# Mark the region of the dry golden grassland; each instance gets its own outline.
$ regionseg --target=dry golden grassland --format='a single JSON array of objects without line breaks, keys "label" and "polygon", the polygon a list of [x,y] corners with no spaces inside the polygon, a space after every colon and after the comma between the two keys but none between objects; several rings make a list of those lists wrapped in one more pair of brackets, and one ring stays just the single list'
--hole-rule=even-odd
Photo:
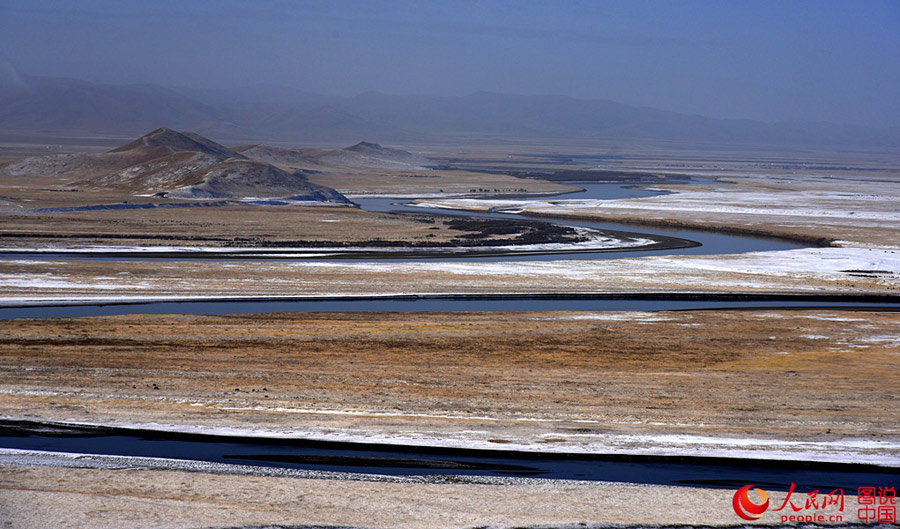
[{"label": "dry golden grassland", "polygon": [[[669,434],[703,437],[713,449],[733,450],[721,439],[742,438],[758,458],[770,455],[761,439],[776,443],[793,458],[804,459],[820,444],[819,456],[897,458],[900,315],[894,312],[807,310],[637,312],[260,314],[220,316],[162,315],[6,320],[0,328],[0,413],[11,418],[199,430],[226,429],[275,435],[566,451],[638,451],[662,447],[684,455],[685,445],[666,445]],[[193,472],[51,468],[12,464],[0,466],[0,524],[4,527],[191,527],[286,524],[421,528],[595,523],[735,525],[730,490],[599,483],[562,483],[488,485],[387,483],[223,475]],[[251,296],[469,292],[699,291],[893,293],[898,286],[896,268],[849,275],[842,265],[822,273],[807,269],[812,259],[859,259],[859,254],[809,254],[775,274],[769,257],[723,256],[637,258],[571,263],[342,263],[28,260],[0,262],[3,297]],[[340,207],[230,207],[26,214],[27,209],[160,200],[107,193],[66,191],[69,182],[49,176],[41,180],[7,178],[0,182],[0,231],[49,236],[3,238],[3,246],[60,244],[219,245],[237,237],[268,242],[307,240],[354,242],[372,239],[446,241],[461,234],[440,224]],[[780,205],[780,198],[825,190],[842,217],[820,219],[815,214],[722,213],[739,195],[699,195],[692,210],[679,209],[678,194],[638,201],[632,207],[566,213],[600,219],[685,225],[718,230],[755,230],[794,237],[840,239],[859,245],[896,246],[897,226],[854,219],[847,206],[863,211],[877,201],[841,189],[876,194],[879,183],[853,181],[855,169],[837,172],[845,181],[787,179],[779,183],[763,176],[803,169],[767,152],[741,158],[736,154],[662,153],[640,146],[625,153],[616,144],[596,146],[595,154],[613,154],[613,169],[683,172],[739,181],[729,189],[754,194],[763,206]],[[400,171],[326,170],[311,180],[357,194],[469,193],[475,187],[500,196],[522,188],[533,194],[571,189],[554,183],[465,171]],[[566,165],[513,153],[547,152],[547,145],[434,149],[445,159],[490,166],[506,165],[551,171]],[[870,175],[885,165],[853,160]],[[870,443],[862,447],[841,445],[850,439]],[[21,151],[3,151],[0,165]],[[585,152],[563,144],[549,150]]]},{"label": "dry golden grassland", "polygon": [[307,243],[365,244],[373,240],[398,241],[402,243],[447,242],[468,232],[450,228],[442,221],[446,218],[429,215],[397,215],[367,212],[353,207],[333,206],[234,206],[202,208],[112,210],[17,214],[0,216],[0,243],[5,247],[71,247],[95,245],[116,246],[252,247],[263,245],[293,245]]},{"label": "dry golden grassland", "polygon": [[109,423],[154,423],[314,433],[355,432],[365,436],[431,436],[458,441],[470,436],[483,442],[535,444],[560,449],[577,446],[594,434],[682,434],[783,439],[896,438],[900,417],[893,389],[900,385],[900,315],[893,313],[764,310],[639,313],[420,313],[273,314],[221,316],[153,315],[6,321],[0,344],[0,409],[12,417]]},{"label": "dry golden grassland", "polygon": [[[199,260],[187,261],[121,261],[48,259],[0,260],[0,278],[7,298],[101,300],[134,297],[250,297],[425,294],[584,293],[608,292],[613,293],[727,292],[894,295],[900,286],[897,275],[890,271],[886,274],[855,273],[851,270],[859,265],[858,251],[847,257],[829,255],[830,248],[813,250],[801,250],[772,261],[767,254],[756,256],[678,256],[638,257],[609,260],[583,261],[467,263],[461,262],[388,262],[372,263],[322,261],[304,262],[239,260],[235,261]],[[817,258],[831,265],[828,270],[817,270],[812,266]]]}]

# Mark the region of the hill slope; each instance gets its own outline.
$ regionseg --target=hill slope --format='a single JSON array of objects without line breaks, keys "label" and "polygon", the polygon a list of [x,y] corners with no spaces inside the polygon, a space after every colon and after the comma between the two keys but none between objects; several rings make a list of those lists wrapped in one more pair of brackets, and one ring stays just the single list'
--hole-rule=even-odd
[{"label": "hill slope", "polygon": [[348,202],[345,197],[333,189],[310,183],[301,172],[289,172],[264,162],[250,160],[245,156],[197,134],[189,132],[178,132],[168,128],[159,128],[144,136],[103,154],[73,154],[29,158],[4,167],[0,174],[40,178],[46,176],[63,177],[70,187],[82,190],[113,191],[129,194],[153,194],[158,193],[181,198],[276,198],[289,197],[299,200],[338,202]]},{"label": "hill slope", "polygon": [[384,169],[396,169],[400,170],[423,169],[434,164],[430,159],[414,155],[404,150],[387,148],[375,143],[361,142],[355,145],[342,149],[327,152],[319,157],[320,162],[332,165]]},{"label": "hill slope", "polygon": [[233,150],[252,160],[275,165],[294,167],[309,167],[319,165],[318,158],[328,151],[324,150],[308,148],[289,148],[260,144],[255,144],[233,148]]}]

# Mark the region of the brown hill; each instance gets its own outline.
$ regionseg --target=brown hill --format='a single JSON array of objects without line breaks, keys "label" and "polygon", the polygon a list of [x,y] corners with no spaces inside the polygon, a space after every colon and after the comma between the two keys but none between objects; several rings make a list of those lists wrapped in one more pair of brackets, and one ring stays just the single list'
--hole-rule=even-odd
[{"label": "brown hill", "polygon": [[249,160],[230,159],[194,173],[200,180],[169,192],[168,196],[176,198],[288,198],[294,200],[329,202],[349,202],[342,194],[330,188],[311,183],[299,172],[292,173],[271,165]]},{"label": "brown hill", "polygon": [[134,152],[152,150],[159,152],[164,150],[170,153],[185,152],[194,152],[227,158],[243,158],[243,156],[211,140],[192,132],[178,132],[168,128],[162,127],[151,132],[134,141],[114,149],[110,153]]},{"label": "brown hill", "polygon": [[387,148],[375,143],[361,142],[353,146],[328,152],[319,157],[319,161],[326,164],[342,166],[405,170],[416,169],[424,169],[434,164],[430,159],[414,155],[403,150]]},{"label": "brown hill", "polygon": [[263,162],[252,160],[213,141],[191,132],[179,132],[166,128],[159,128],[136,140],[102,154],[74,154],[29,158],[3,168],[0,174],[41,177],[51,175],[64,178],[71,187],[84,190],[113,191],[135,195],[162,194],[185,198],[215,197],[224,198],[270,198],[293,197],[306,200],[349,202],[335,190],[308,182],[301,172],[291,173]]},{"label": "brown hill", "polygon": [[3,174],[40,178],[49,176],[62,177],[78,187],[128,189],[142,186],[142,182],[151,173],[163,184],[168,178],[165,173],[175,174],[184,173],[186,168],[193,169],[214,164],[229,158],[243,158],[243,156],[209,140],[189,133],[181,133],[165,128],[160,128],[127,144],[102,154],[77,153],[26,158],[3,168]]},{"label": "brown hill", "polygon": [[129,143],[96,157],[104,161],[113,160],[120,162],[116,170],[95,174],[73,183],[76,187],[88,189],[112,189],[135,194],[148,194],[168,191],[196,183],[202,179],[198,172],[232,158],[244,159],[243,156],[207,139],[191,133],[181,133],[168,128],[159,128]]},{"label": "brown hill", "polygon": [[341,149],[331,150],[308,148],[288,148],[265,145],[252,145],[239,147],[235,150],[250,159],[284,167],[299,168],[326,169],[332,167],[345,167],[392,170],[406,170],[425,169],[436,164],[432,160],[401,150],[384,147],[375,143],[361,142],[352,146]]},{"label": "brown hill", "polygon": [[295,167],[308,167],[320,165],[318,159],[323,153],[327,152],[320,149],[310,148],[288,148],[260,144],[237,147],[232,149],[248,158],[256,161],[280,166]]}]

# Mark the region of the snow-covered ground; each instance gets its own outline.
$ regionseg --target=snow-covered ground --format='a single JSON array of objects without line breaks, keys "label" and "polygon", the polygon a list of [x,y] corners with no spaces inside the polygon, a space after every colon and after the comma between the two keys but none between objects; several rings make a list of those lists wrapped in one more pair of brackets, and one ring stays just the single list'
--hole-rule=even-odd
[{"label": "snow-covered ground", "polygon": [[[710,225],[744,223],[791,229],[821,230],[822,237],[846,236],[841,247],[815,248],[723,255],[633,257],[610,260],[568,260],[500,262],[167,262],[150,269],[123,261],[116,265],[121,274],[82,273],[52,260],[0,261],[0,301],[8,305],[52,300],[73,302],[210,299],[221,297],[372,295],[457,293],[715,291],[720,292],[858,292],[896,293],[900,287],[900,195],[895,186],[884,185],[884,193],[857,190],[743,188],[684,190],[657,197],[609,201],[556,199],[532,200],[453,199],[420,201],[421,207],[602,216],[617,212],[639,217],[700,219]],[[526,434],[502,445],[503,449],[603,453],[708,456],[870,463],[900,467],[900,442],[865,437],[817,441],[771,438],[741,438],[693,435],[652,435],[569,432],[563,443],[548,445],[545,433]],[[207,425],[145,424],[118,424],[114,425],[188,432],[455,447],[496,449],[488,424],[497,419],[489,416],[430,416],[436,421],[450,421],[468,426],[450,430],[386,431],[346,428],[327,430],[260,429],[248,430]],[[353,415],[354,411],[272,407],[271,413],[334,416]],[[602,248],[623,243],[599,235],[585,247]],[[880,241],[866,241],[867,230],[879,230]],[[896,337],[877,335],[870,339],[888,343]],[[526,423],[539,420],[523,417],[509,422]],[[112,251],[106,248],[85,248],[85,252]],[[648,240],[635,239],[634,245],[648,244]]]},{"label": "snow-covered ground", "polygon": [[[772,252],[754,252],[730,255],[656,256],[599,260],[570,260],[494,262],[439,262],[435,261],[393,262],[170,261],[151,266],[136,260],[118,262],[119,274],[82,272],[69,261],[34,260],[0,262],[0,304],[8,306],[39,302],[83,301],[88,302],[251,298],[288,296],[395,295],[469,293],[566,292],[728,292],[891,293],[900,289],[900,250],[867,248],[809,248]],[[91,261],[81,261],[86,266],[100,266]]]},{"label": "snow-covered ground", "polygon": [[[900,248],[900,208],[900,185],[895,183],[807,178],[787,182],[755,177],[751,178],[734,178],[738,185],[712,185],[666,188],[669,194],[640,198],[607,200],[550,198],[544,199],[480,199],[474,198],[424,199],[413,203],[415,207],[550,215],[657,220],[673,220],[710,227],[754,228],[785,233],[794,232],[841,240],[841,246],[868,246],[878,238],[882,246]],[[872,233],[871,230],[887,231],[895,236]]]},{"label": "snow-covered ground", "polygon": [[[549,437],[559,440],[560,433],[542,434],[503,443],[503,450],[552,453],[640,455],[740,458],[869,464],[900,468],[900,442],[873,440],[864,437],[827,441],[786,440],[767,438],[737,438],[691,435],[634,435],[591,433],[563,433],[566,443],[555,442],[549,447],[545,440]],[[371,443],[417,447],[431,447],[496,450],[499,446],[488,439],[494,434],[477,426],[470,430],[457,429],[452,432],[391,432],[346,429],[318,431],[287,428],[271,429],[149,423],[101,423],[67,420],[66,424],[88,426],[108,426],[116,428],[224,436],[293,439],[356,443]],[[307,412],[325,416],[335,413],[347,414],[347,411],[311,410]],[[481,423],[491,418],[465,416],[459,418]],[[579,424],[588,424],[592,421],[579,421]]]},{"label": "snow-covered ground", "polygon": [[403,253],[415,254],[420,253],[513,253],[554,252],[622,249],[635,249],[658,242],[652,238],[632,237],[617,237],[595,229],[573,226],[574,231],[586,239],[580,242],[565,243],[519,244],[483,246],[411,247],[402,246],[394,247],[325,247],[300,249],[293,247],[240,248],[226,247],[174,246],[112,246],[96,245],[77,247],[24,247],[0,248],[0,253],[13,252],[35,254],[72,254],[76,255],[127,254],[142,254],[151,257],[155,254],[234,254],[245,255],[249,254],[262,257],[281,257],[304,258],[326,257],[346,253],[382,253],[386,254]]},{"label": "snow-covered ground", "polygon": [[[803,217],[810,219],[846,219],[854,221],[881,223],[900,222],[900,213],[887,202],[885,196],[805,191],[777,193],[779,202],[773,203],[773,193],[757,192],[732,193],[727,191],[679,191],[675,200],[667,195],[637,199],[602,200],[598,199],[534,199],[524,200],[502,199],[461,199],[417,201],[415,207],[472,210],[492,210],[497,212],[514,213],[526,212],[548,214],[558,213],[571,214],[588,214],[620,209],[643,210],[649,207],[659,211],[701,211],[726,215],[743,214]],[[848,198],[874,206],[873,210],[864,211],[842,207]]]},{"label": "snow-covered ground", "polygon": [[633,279],[647,276],[650,281],[660,281],[660,275],[668,273],[694,273],[702,275],[706,272],[721,272],[758,276],[762,282],[766,276],[801,277],[817,277],[823,279],[846,279],[848,270],[875,270],[894,284],[900,282],[900,250],[864,248],[805,248],[792,250],[725,255],[679,256],[656,256],[599,261],[583,260],[528,261],[483,263],[461,262],[369,263],[335,263],[337,269],[377,272],[444,272],[459,275],[493,275],[500,276],[519,275],[523,276],[590,280],[600,273],[617,273],[623,279]]}]

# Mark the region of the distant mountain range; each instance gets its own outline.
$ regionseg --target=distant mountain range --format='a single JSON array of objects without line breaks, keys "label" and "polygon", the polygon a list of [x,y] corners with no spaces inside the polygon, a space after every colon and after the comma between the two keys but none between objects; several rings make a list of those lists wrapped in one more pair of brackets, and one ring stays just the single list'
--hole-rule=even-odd
[{"label": "distant mountain range", "polygon": [[881,129],[826,123],[768,123],[752,120],[716,119],[649,108],[640,108],[603,100],[583,100],[562,96],[526,96],[480,92],[462,97],[388,95],[372,92],[353,97],[322,96],[282,87],[259,86],[240,89],[206,90],[166,88],[153,85],[107,85],[68,79],[29,77],[22,83],[0,85],[0,131],[44,135],[64,134],[135,135],[162,125],[189,130],[230,141],[264,141],[284,143],[351,143],[367,138],[382,142],[417,144],[458,141],[579,140],[645,141],[697,145],[900,149],[900,127]]}]

